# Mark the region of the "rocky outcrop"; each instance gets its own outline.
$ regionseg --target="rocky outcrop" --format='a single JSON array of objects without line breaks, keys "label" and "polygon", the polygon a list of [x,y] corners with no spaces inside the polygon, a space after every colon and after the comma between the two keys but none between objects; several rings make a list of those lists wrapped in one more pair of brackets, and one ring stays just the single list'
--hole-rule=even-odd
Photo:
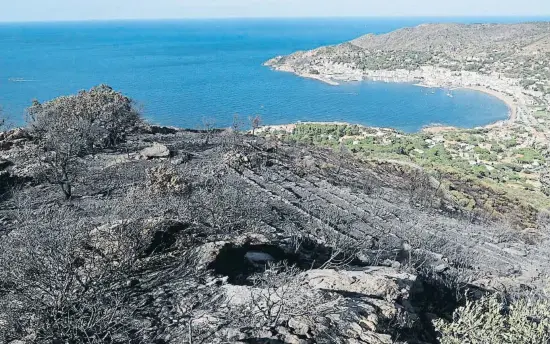
[{"label": "rocky outcrop", "polygon": [[413,308],[407,305],[407,297],[416,280],[413,275],[404,274],[390,268],[371,268],[355,271],[311,270],[297,275],[291,283],[277,287],[263,286],[255,287],[226,285],[222,287],[228,308],[250,308],[250,315],[268,308],[267,301],[276,308],[281,307],[279,321],[282,325],[272,328],[267,326],[256,333],[251,333],[248,327],[235,328],[227,332],[226,340],[239,340],[245,342],[255,339],[278,341],[288,343],[318,343],[328,332],[334,335],[332,343],[393,343],[392,334],[418,325],[418,318]]},{"label": "rocky outcrop", "polygon": [[[276,265],[285,258],[296,259],[300,257],[285,256],[284,242],[269,240],[266,236],[246,235],[232,240],[205,244],[198,250],[200,266],[209,267],[214,275],[218,276],[216,298],[222,300],[215,310],[201,312],[195,325],[214,329],[226,322],[229,314],[232,318],[222,331],[216,332],[211,340],[212,343],[234,342],[239,343],[261,342],[266,343],[318,343],[328,339],[331,343],[394,343],[395,336],[401,331],[422,331],[422,327],[415,309],[408,300],[412,291],[418,292],[420,284],[414,275],[388,267],[375,267],[355,268],[351,270],[317,269],[301,271],[297,266]],[[238,265],[249,265],[248,282],[241,280],[237,283],[229,276],[218,275],[221,271],[230,274],[229,270],[217,269],[221,263],[228,262],[238,269]]]},{"label": "rocky outcrop", "polygon": [[23,146],[25,142],[31,138],[27,131],[22,128],[16,128],[11,130],[3,132],[0,132],[0,151],[5,151],[9,150],[13,147],[19,147]]}]

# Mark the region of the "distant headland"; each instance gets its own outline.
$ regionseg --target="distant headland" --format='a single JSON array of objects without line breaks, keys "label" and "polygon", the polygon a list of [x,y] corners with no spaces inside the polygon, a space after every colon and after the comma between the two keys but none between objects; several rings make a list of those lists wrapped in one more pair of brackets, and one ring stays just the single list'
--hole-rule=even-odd
[{"label": "distant headland", "polygon": [[425,24],[410,28],[405,28],[381,35],[369,34],[339,45],[323,47],[309,51],[302,51],[286,56],[277,56],[264,64],[278,71],[291,72],[303,77],[312,78],[335,86],[342,82],[369,80],[392,82],[415,82],[418,86],[449,88],[466,88],[487,93],[499,98],[510,108],[509,120],[489,125],[501,127],[519,123],[532,127],[537,124],[532,106],[548,108],[550,103],[550,21],[516,24]]}]

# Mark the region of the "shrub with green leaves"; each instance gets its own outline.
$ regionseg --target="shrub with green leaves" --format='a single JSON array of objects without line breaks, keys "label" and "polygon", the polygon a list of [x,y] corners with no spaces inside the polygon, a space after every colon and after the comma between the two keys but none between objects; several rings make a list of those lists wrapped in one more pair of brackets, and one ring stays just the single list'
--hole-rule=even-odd
[{"label": "shrub with green leaves", "polygon": [[440,334],[440,340],[442,344],[461,344],[465,343],[476,344],[500,344],[507,343],[511,344],[524,343],[537,344],[550,342],[550,301],[546,299],[541,299],[526,297],[513,301],[508,304],[504,302],[497,296],[489,296],[476,301],[467,301],[466,305],[457,309],[453,315],[453,321],[449,322],[439,319],[434,321],[435,328]]},{"label": "shrub with green leaves", "polygon": [[544,158],[540,151],[537,150],[532,148],[519,148],[521,149],[517,149],[516,148],[515,153],[520,156],[517,158],[518,162],[523,163],[532,163],[536,160],[540,161],[544,161]]},{"label": "shrub with green leaves", "polygon": [[503,142],[505,147],[507,148],[511,148],[517,146],[518,144],[517,140],[516,138],[512,138]]}]

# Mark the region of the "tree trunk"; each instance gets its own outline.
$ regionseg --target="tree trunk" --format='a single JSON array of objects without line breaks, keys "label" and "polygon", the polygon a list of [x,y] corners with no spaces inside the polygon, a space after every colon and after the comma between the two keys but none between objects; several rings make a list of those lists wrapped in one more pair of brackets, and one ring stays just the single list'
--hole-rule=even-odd
[{"label": "tree trunk", "polygon": [[67,200],[71,198],[72,194],[72,187],[67,174],[66,170],[63,170],[63,180],[60,182],[61,188]]},{"label": "tree trunk", "polygon": [[72,188],[70,183],[65,181],[64,181],[60,183],[61,187],[62,190],[66,198],[66,199],[70,199],[72,195]]}]

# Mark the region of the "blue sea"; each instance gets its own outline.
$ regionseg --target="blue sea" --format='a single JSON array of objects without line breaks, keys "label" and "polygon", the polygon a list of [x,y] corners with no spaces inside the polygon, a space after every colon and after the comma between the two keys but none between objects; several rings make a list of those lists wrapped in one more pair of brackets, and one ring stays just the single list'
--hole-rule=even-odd
[{"label": "blue sea", "polygon": [[373,82],[357,82],[333,86],[287,73],[272,71],[261,63],[275,56],[350,40],[366,33],[382,33],[426,22],[456,21],[465,22],[508,22],[525,20],[506,18],[457,18],[355,19],[250,19],[212,20],[26,23],[0,23],[0,105],[16,124],[23,124],[25,110],[33,99],[44,101],[103,83],[108,84],[135,99],[149,121],[164,125],[197,128],[206,120],[220,127],[229,126],[236,113],[243,119],[260,114],[264,124],[280,124],[299,121],[343,121],[373,126],[391,127],[410,132],[432,123],[469,127],[484,125],[507,117],[508,110],[505,104],[490,95],[468,90],[455,90],[450,98],[444,89],[434,91],[408,84]]}]

